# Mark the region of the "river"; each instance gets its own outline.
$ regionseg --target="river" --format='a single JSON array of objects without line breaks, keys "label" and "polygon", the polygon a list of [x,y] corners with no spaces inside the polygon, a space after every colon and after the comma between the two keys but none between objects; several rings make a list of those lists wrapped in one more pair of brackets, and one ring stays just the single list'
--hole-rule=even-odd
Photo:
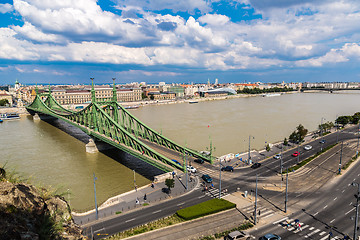
[{"label": "river", "polygon": [[[321,122],[321,117],[327,121],[334,121],[337,115],[351,115],[360,110],[358,104],[360,100],[360,92],[354,91],[332,93],[297,93],[271,97],[250,97],[200,102],[196,104],[187,103],[149,106],[139,108],[130,111],[149,126],[182,145],[186,145],[196,150],[206,150],[212,140],[216,156],[244,151],[248,148],[249,135],[251,135],[251,149],[263,149],[266,143],[281,141],[286,137],[300,124],[311,131],[316,129]],[[109,150],[102,153],[90,154],[85,152],[85,143],[88,137],[79,130],[60,121],[32,121],[32,116],[24,116],[18,121],[5,121],[0,124],[0,164],[7,164],[8,169],[14,169],[38,185],[51,186],[70,200],[72,208],[76,210],[87,210],[94,207],[94,195],[93,172],[97,176],[96,184],[97,198],[99,203],[110,197],[130,190],[134,188],[134,168],[136,185],[140,186],[150,183],[151,176],[160,173],[130,156],[115,150]]]}]

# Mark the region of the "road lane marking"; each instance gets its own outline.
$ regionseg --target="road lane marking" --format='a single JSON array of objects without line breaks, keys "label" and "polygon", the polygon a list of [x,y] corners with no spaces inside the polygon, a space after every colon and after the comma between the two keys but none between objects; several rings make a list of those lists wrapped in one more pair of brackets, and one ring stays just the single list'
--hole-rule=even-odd
[{"label": "road lane marking", "polygon": [[328,205],[326,205],[322,208],[324,209],[328,207]]},{"label": "road lane marking", "polygon": [[345,188],[342,192],[343,194],[345,192]]},{"label": "road lane marking", "polygon": [[264,219],[274,215],[274,213],[271,214],[264,217],[261,217]]},{"label": "road lane marking", "polygon": [[320,212],[317,212],[313,215],[315,216]]},{"label": "road lane marking", "polygon": [[157,210],[159,211],[154,211],[153,214],[161,212],[163,210]]},{"label": "road lane marking", "polygon": [[327,233],[324,231],[318,234],[321,236],[325,234]]},{"label": "road lane marking", "polygon": [[197,198],[200,199],[206,196],[204,195]]},{"label": "road lane marking", "polygon": [[329,222],[331,223],[335,221],[336,220],[334,219]]},{"label": "road lane marking", "polygon": [[180,206],[186,203],[185,202],[177,204],[177,206]]},{"label": "road lane marking", "polygon": [[348,205],[352,205],[352,201],[351,203]]},{"label": "road lane marking", "polygon": [[132,221],[136,219],[137,218],[132,218],[134,219],[130,219],[124,222],[127,222],[125,223]]},{"label": "road lane marking", "polygon": [[273,222],[273,225],[277,224],[283,221],[288,219],[288,217],[286,217],[277,221]]},{"label": "road lane marking", "polygon": [[310,227],[309,230],[310,231],[314,229],[314,227]]},{"label": "road lane marking", "polygon": [[326,236],[322,238],[319,240],[323,240],[328,239],[328,236]]},{"label": "road lane marking", "polygon": [[353,211],[354,209],[354,208],[345,213],[345,215],[346,215]]},{"label": "road lane marking", "polygon": [[336,196],[334,199],[334,202],[337,198]]},{"label": "road lane marking", "polygon": [[[315,229],[314,231],[306,235],[305,238],[307,238],[315,234],[320,231],[319,229]],[[310,230],[310,229],[309,228],[309,230]]]},{"label": "road lane marking", "polygon": [[102,231],[105,231],[105,228],[101,228],[101,229],[94,231],[94,233]]}]

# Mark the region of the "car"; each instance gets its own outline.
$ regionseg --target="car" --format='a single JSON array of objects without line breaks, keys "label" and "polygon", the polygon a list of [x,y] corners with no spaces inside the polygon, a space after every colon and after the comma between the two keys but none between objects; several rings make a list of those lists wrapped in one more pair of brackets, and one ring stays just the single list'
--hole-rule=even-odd
[{"label": "car", "polygon": [[181,163],[174,159],[172,159],[173,162],[181,166]]},{"label": "car", "polygon": [[222,171],[228,171],[233,172],[234,170],[235,169],[231,166],[224,166],[226,167],[222,167],[221,170]]},{"label": "car", "polygon": [[327,141],[324,139],[323,139],[318,142],[322,144],[323,144]]},{"label": "car", "polygon": [[276,159],[280,159],[281,158],[281,154],[277,154],[272,158]]},{"label": "car", "polygon": [[261,163],[255,163],[250,167],[254,169],[255,169],[260,167],[261,165]]},{"label": "car", "polygon": [[205,175],[201,175],[203,176],[201,177],[205,182],[210,183],[212,182],[212,178],[207,174],[203,174]]},{"label": "car", "polygon": [[266,235],[259,238],[259,240],[281,240],[281,237],[275,234],[266,234]]},{"label": "car", "polygon": [[197,171],[197,169],[192,166],[187,166],[187,171],[192,173],[196,173]]},{"label": "car", "polygon": [[299,152],[297,151],[296,151],[291,155],[295,157],[299,156]]},{"label": "car", "polygon": [[197,159],[195,159],[194,162],[201,164],[205,163],[204,162],[204,160],[199,158]]},{"label": "car", "polygon": [[223,238],[226,240],[236,240],[234,239],[241,240],[250,240],[251,238],[252,237],[248,234],[242,231],[235,231],[231,232]]},{"label": "car", "polygon": [[304,150],[311,150],[312,148],[312,146],[310,145],[306,145],[305,147],[304,145]]}]

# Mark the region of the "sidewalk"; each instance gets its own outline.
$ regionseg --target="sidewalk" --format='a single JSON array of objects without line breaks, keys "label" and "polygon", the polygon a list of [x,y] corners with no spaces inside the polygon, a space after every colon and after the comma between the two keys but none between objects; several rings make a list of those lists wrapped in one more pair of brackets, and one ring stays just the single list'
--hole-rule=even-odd
[{"label": "sidewalk", "polygon": [[188,179],[188,190],[186,190],[186,177],[184,173],[175,176],[175,183],[174,187],[169,194],[164,192],[163,190],[167,189],[165,182],[154,183],[154,187],[149,184],[140,188],[128,192],[114,197],[108,200],[98,208],[98,220],[96,220],[96,214],[95,209],[85,213],[72,213],[75,223],[80,225],[85,226],[89,223],[93,223],[96,221],[102,220],[105,218],[110,218],[116,216],[116,214],[125,213],[131,211],[137,210],[144,207],[148,205],[158,204],[160,202],[188,193],[193,190],[198,186],[199,182],[198,178],[191,174],[192,181],[190,183],[190,176]]}]

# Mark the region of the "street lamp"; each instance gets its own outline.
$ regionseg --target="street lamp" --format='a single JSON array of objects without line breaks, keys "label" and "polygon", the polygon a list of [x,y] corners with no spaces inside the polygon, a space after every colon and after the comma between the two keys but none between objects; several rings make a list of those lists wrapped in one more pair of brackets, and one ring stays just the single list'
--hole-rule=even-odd
[{"label": "street lamp", "polygon": [[94,190],[95,202],[96,217],[96,221],[98,218],[98,209],[96,195],[96,188],[95,181],[97,180],[97,176],[96,178],[95,173],[93,173]]},{"label": "street lamp", "polygon": [[342,160],[343,146],[343,142],[342,140],[341,149],[340,157],[339,168],[339,174],[341,174],[341,168]]},{"label": "street lamp", "polygon": [[[323,116],[321,119],[321,126],[320,131],[322,139],[322,142],[324,142],[323,127],[323,119],[326,120]],[[321,145],[321,152],[323,150],[322,145],[321,143],[320,147]]]},{"label": "street lamp", "polygon": [[351,186],[356,186],[358,187],[358,191],[356,197],[357,198],[356,207],[355,219],[354,232],[353,238],[354,240],[357,239],[357,234],[358,218],[358,210],[359,202],[360,188],[360,184],[356,182],[352,182]]},{"label": "street lamp", "polygon": [[133,170],[134,180],[134,187],[137,193],[136,179],[135,176],[135,170]]},{"label": "street lamp", "polygon": [[219,180],[220,178],[219,183],[219,199],[221,199],[221,167],[222,167],[221,163],[221,159],[219,159]]},{"label": "street lamp", "polygon": [[359,122],[358,134],[357,132],[358,137],[357,146],[356,157],[358,157],[359,151],[359,145],[360,131],[360,124]]},{"label": "street lamp", "polygon": [[258,182],[258,174],[256,174],[256,184],[255,195],[255,199],[254,214],[254,223],[256,226],[257,218],[256,220],[257,212],[257,198]]},{"label": "street lamp", "polygon": [[254,140],[255,138],[253,136],[249,135],[249,144],[248,159],[248,164],[251,164],[251,157],[250,153],[251,149],[251,143],[250,145],[251,140],[251,136]]}]

